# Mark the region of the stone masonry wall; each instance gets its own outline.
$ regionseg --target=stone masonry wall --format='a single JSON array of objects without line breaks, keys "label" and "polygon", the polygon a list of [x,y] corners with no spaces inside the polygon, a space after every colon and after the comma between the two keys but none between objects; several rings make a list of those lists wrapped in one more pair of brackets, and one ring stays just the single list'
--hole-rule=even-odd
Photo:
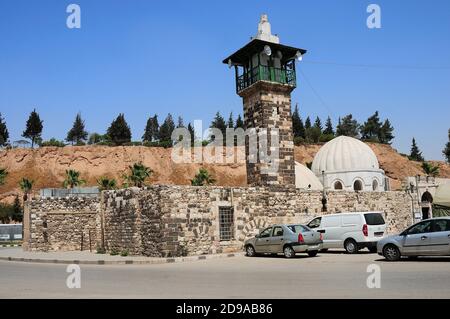
[{"label": "stone masonry wall", "polygon": [[[125,240],[121,249],[128,249],[147,256],[177,256],[229,252],[241,249],[245,239],[253,235],[261,229],[273,223],[305,223],[313,218],[322,214],[322,193],[314,191],[308,192],[287,188],[252,188],[202,187],[180,186],[152,186],[147,189],[133,192],[138,204],[134,213],[128,210],[128,214],[136,214],[135,221],[139,220],[138,232],[140,232],[141,247],[137,249],[127,248]],[[328,213],[356,211],[383,211],[388,227],[388,234],[397,232],[412,224],[411,201],[408,195],[402,192],[367,192],[363,193],[347,192],[329,192],[328,196]],[[219,231],[219,206],[233,207],[234,213],[234,239],[230,241],[221,241]],[[120,233],[114,234],[107,229],[108,234],[115,242],[120,241]],[[105,214],[117,213],[112,207]],[[131,204],[123,203],[123,208]],[[122,208],[120,214],[124,217]]]},{"label": "stone masonry wall", "polygon": [[98,198],[68,198],[50,199],[39,199],[28,202],[25,210],[24,221],[24,249],[31,251],[79,250],[87,250],[91,249],[95,251],[99,232],[98,223],[100,203]]},{"label": "stone masonry wall", "polygon": [[[178,256],[230,252],[242,249],[244,240],[270,224],[279,223],[305,223],[317,216],[322,215],[322,193],[317,191],[302,191],[291,188],[245,187],[234,188],[221,187],[165,186],[154,185],[144,189],[133,188],[122,190],[103,192],[101,206],[97,201],[76,199],[54,200],[38,200],[31,203],[30,216],[31,233],[29,245],[31,250],[80,250],[81,233],[86,235],[90,229],[95,234],[98,245],[103,245],[108,252],[127,252],[131,255],[139,255],[160,257],[165,256]],[[327,213],[359,211],[383,211],[388,227],[388,234],[396,233],[412,224],[411,199],[406,192],[339,192],[328,192]],[[219,208],[223,206],[232,208],[234,216],[232,241],[221,241],[219,229]]]}]

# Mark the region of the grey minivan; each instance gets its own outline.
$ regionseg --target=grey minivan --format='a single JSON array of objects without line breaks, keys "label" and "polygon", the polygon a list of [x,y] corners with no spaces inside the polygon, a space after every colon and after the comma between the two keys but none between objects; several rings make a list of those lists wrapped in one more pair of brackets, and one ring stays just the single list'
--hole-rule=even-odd
[{"label": "grey minivan", "polygon": [[426,256],[450,256],[450,217],[443,217],[439,218],[435,218],[422,221],[408,228],[400,234],[387,237],[381,240],[377,244],[377,250],[378,254],[383,256],[390,261],[397,261],[403,256],[411,257]]},{"label": "grey minivan", "polygon": [[263,230],[256,236],[245,241],[244,246],[247,256],[252,257],[258,254],[274,254],[283,253],[286,258],[290,258],[294,257],[296,253],[305,252],[311,257],[317,256],[318,251],[322,249],[322,235],[306,226],[298,224],[291,224],[289,225],[273,225]]}]

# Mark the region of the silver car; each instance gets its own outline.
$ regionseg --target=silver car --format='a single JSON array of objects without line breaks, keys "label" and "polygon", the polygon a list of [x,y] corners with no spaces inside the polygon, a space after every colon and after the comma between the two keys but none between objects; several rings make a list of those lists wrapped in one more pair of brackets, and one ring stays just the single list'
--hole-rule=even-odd
[{"label": "silver car", "polygon": [[403,256],[411,258],[422,256],[450,256],[450,217],[443,217],[441,218],[435,218],[422,221],[410,227],[401,233],[397,235],[387,237],[381,240],[377,244],[377,250],[378,254],[383,256],[390,261],[397,261]]},{"label": "silver car", "polygon": [[322,249],[322,234],[312,230],[306,226],[298,224],[291,224],[289,225],[274,225],[267,228],[262,231],[256,236],[245,241],[244,247],[246,251],[247,256],[252,257],[258,254],[274,254],[283,253],[286,258],[290,258],[294,257],[296,253],[305,252],[311,257],[317,256],[318,251]]}]

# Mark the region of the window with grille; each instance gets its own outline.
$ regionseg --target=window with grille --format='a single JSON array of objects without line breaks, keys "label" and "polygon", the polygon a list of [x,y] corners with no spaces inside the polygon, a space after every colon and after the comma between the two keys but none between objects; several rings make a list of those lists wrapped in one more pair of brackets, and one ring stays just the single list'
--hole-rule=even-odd
[{"label": "window with grille", "polygon": [[233,239],[234,235],[234,230],[233,232],[234,226],[234,219],[233,208],[228,206],[223,206],[219,207],[219,224],[220,240],[223,241],[228,241]]}]

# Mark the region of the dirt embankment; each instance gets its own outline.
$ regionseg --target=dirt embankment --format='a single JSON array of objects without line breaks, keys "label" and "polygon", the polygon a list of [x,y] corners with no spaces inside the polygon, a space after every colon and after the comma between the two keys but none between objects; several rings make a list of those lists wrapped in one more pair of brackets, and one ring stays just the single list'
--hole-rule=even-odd
[{"label": "dirt embankment", "polygon": [[[154,172],[150,180],[151,183],[160,184],[188,184],[201,166],[208,169],[217,181],[217,185],[232,186],[246,186],[246,174],[244,161],[237,163],[209,164],[194,163],[186,164],[179,164],[172,162],[171,149],[142,147],[137,146],[119,147],[96,146],[68,147],[63,148],[51,147],[45,147],[33,150],[29,149],[0,150],[0,167],[8,168],[9,174],[4,185],[0,187],[0,201],[11,202],[20,191],[18,184],[22,177],[26,177],[35,181],[34,190],[46,187],[61,187],[65,174],[65,170],[70,168],[80,171],[87,185],[95,185],[98,178],[102,176],[114,178],[120,183],[129,166],[138,161],[151,168]],[[419,163],[410,161],[388,145],[369,144],[378,157],[381,167],[391,179],[391,186],[398,189],[405,177],[423,173]],[[307,145],[295,147],[295,159],[304,164],[312,161],[321,145]],[[442,162],[434,162],[441,167],[441,177],[450,177],[450,166]],[[236,152],[243,152],[242,147]]]}]

